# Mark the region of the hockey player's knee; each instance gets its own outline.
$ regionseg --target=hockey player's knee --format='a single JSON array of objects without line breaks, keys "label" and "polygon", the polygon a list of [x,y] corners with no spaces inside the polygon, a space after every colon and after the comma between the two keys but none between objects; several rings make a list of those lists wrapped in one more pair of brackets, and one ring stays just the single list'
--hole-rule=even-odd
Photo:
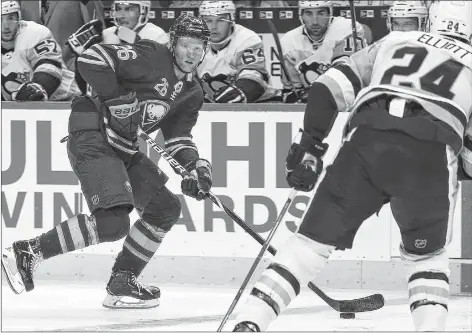
[{"label": "hockey player's knee", "polygon": [[420,331],[439,330],[444,330],[445,326],[448,306],[449,292],[449,278],[450,274],[448,254],[444,248],[428,254],[420,255],[408,253],[403,247],[399,247],[403,263],[407,270],[407,275],[409,295],[409,302],[416,330]]},{"label": "hockey player's knee", "polygon": [[330,255],[335,247],[317,242],[299,233],[297,233],[290,237],[286,244],[279,251],[274,258],[273,263],[285,267],[299,278],[301,284],[304,285],[311,281],[323,268]]},{"label": "hockey player's knee", "polygon": [[167,190],[165,204],[162,203],[162,200],[152,200],[146,207],[142,215],[142,219],[149,224],[155,226],[167,233],[178,220],[180,216],[181,212],[181,205],[180,201],[177,196]]},{"label": "hockey player's knee", "polygon": [[119,240],[125,237],[129,233],[130,227],[130,223],[129,212],[128,207],[122,206],[105,209],[100,209],[94,212],[95,217],[97,226],[97,232],[99,237],[100,243],[105,242],[111,242]]}]

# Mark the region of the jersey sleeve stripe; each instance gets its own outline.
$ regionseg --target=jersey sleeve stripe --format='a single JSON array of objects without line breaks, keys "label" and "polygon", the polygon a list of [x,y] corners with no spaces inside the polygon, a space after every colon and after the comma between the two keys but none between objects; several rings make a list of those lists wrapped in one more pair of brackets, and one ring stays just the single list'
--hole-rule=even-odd
[{"label": "jersey sleeve stripe", "polygon": [[103,47],[98,44],[96,44],[92,46],[94,48],[100,53],[107,62],[111,68],[115,71],[115,64],[113,60]]},{"label": "jersey sleeve stripe", "polygon": [[167,146],[171,144],[172,143],[178,142],[181,141],[192,141],[192,138],[190,137],[175,137],[165,141],[165,145]]},{"label": "jersey sleeve stripe", "polygon": [[[324,76],[331,78],[333,83],[336,87],[332,87],[334,93],[335,93],[340,96],[335,97],[336,103],[339,107],[343,105],[344,109],[338,109],[341,111],[347,111],[350,105],[352,105],[355,99],[355,91],[354,87],[352,83],[346,75],[338,69],[333,67],[331,68],[321,76],[317,79],[320,80]],[[341,94],[339,95],[339,91]],[[335,96],[333,93],[333,97]]]},{"label": "jersey sleeve stripe", "polygon": [[173,157],[180,151],[182,151],[184,149],[191,149],[197,151],[198,151],[196,147],[197,146],[193,146],[183,145],[182,146],[178,148],[173,150],[171,154],[170,152],[169,155],[171,155]]},{"label": "jersey sleeve stripe", "polygon": [[55,67],[60,70],[62,70],[62,66],[60,62],[56,60],[50,59],[39,59],[41,60],[37,61],[33,69],[34,70],[36,70],[39,66],[44,65],[50,65]]},{"label": "jersey sleeve stripe", "polygon": [[343,111],[347,111],[348,108],[346,103],[346,99],[340,85],[339,85],[335,79],[334,79],[329,75],[321,75],[314,84],[317,83],[322,83],[328,89],[330,94],[334,101],[337,106],[338,111],[345,112]]},{"label": "jersey sleeve stripe", "polygon": [[345,64],[339,64],[333,67],[335,68],[345,75],[345,76],[351,83],[354,91],[354,95],[357,96],[362,87],[361,78],[360,80],[360,75],[355,72],[351,67]]},{"label": "jersey sleeve stripe", "polygon": [[77,61],[89,64],[101,66],[105,67],[109,67],[105,61],[97,60],[88,59],[83,57],[79,57]]},{"label": "jersey sleeve stripe", "polygon": [[472,176],[472,137],[470,137],[466,136],[464,140],[464,145],[463,149],[461,153],[463,165],[465,171],[471,178]]},{"label": "jersey sleeve stripe", "polygon": [[78,59],[77,61],[101,66],[108,67],[108,65],[104,58],[95,51],[93,49],[89,49],[82,53],[82,54]]}]

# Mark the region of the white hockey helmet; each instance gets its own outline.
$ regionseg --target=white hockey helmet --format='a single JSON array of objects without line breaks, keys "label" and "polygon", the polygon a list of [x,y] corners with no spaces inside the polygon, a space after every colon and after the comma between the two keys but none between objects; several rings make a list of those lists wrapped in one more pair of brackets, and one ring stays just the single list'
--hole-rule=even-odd
[{"label": "white hockey helmet", "polygon": [[421,1],[395,1],[388,10],[387,25],[388,30],[391,31],[392,29],[392,18],[409,18],[413,17],[418,19],[418,26],[421,32],[426,29],[426,23],[428,16],[428,9],[425,4]]},{"label": "white hockey helmet", "polygon": [[116,5],[118,4],[133,5],[139,5],[140,13],[140,17],[139,17],[137,25],[132,29],[135,30],[144,25],[148,22],[149,18],[149,14],[151,9],[151,1],[149,0],[114,0],[112,6],[112,8],[111,15],[116,25],[118,25],[118,23],[116,19]]},{"label": "white hockey helmet", "polygon": [[224,1],[202,1],[202,2],[199,8],[199,16],[214,16],[224,14],[230,14],[230,19],[233,23],[235,20],[236,12],[236,8],[234,2],[226,0]]},{"label": "white hockey helmet", "polygon": [[472,41],[472,3],[469,1],[438,1],[431,4],[427,31],[433,33],[437,33],[442,35],[460,39],[470,44]]},{"label": "white hockey helmet", "polygon": [[1,14],[3,15],[5,14],[18,13],[18,17],[20,21],[21,19],[21,9],[20,5],[18,1],[11,1],[7,0],[9,1],[1,1]]},{"label": "white hockey helmet", "polygon": [[299,1],[298,2],[299,14],[299,18],[302,23],[303,24],[304,24],[302,19],[301,17],[304,9],[328,8],[330,18],[331,17],[333,17],[333,2],[331,1],[310,0],[301,0]]}]

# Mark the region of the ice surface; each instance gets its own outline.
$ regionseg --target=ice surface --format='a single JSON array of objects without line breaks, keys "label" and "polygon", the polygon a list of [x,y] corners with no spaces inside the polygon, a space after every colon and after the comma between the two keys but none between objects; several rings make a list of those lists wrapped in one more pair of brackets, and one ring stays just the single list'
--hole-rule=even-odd
[{"label": "ice surface", "polygon": [[[161,304],[158,308],[143,310],[113,310],[102,308],[101,303],[106,293],[104,287],[106,283],[74,283],[43,281],[37,281],[35,291],[18,295],[13,294],[6,283],[2,283],[2,330],[9,331],[21,330],[114,331],[216,331],[222,318],[232,301],[237,290],[233,288],[218,286],[164,285],[159,286],[162,293]],[[339,313],[333,310],[308,289],[303,289],[300,295],[280,317],[271,325],[270,330],[323,331],[333,331],[354,330],[358,331],[413,330],[407,302],[407,293],[395,291],[343,290],[326,290],[330,296],[339,299],[349,299],[379,292],[386,297],[386,306],[378,311],[356,314],[356,319],[339,319]],[[472,297],[453,297],[450,303],[447,331],[472,331]],[[234,328],[234,320],[230,319],[225,327],[228,332]],[[238,307],[243,305],[245,296]]]}]

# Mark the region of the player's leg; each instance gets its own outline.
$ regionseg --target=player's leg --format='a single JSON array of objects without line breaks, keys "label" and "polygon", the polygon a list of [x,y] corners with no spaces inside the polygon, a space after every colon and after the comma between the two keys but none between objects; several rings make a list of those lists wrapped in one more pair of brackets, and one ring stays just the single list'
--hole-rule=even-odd
[{"label": "player's leg", "polygon": [[448,312],[449,284],[449,258],[445,248],[451,240],[453,215],[458,191],[457,170],[457,158],[451,149],[440,143],[414,141],[408,137],[408,145],[412,152],[408,159],[398,162],[399,167],[409,165],[402,172],[402,177],[397,177],[392,185],[392,195],[391,204],[392,212],[400,228],[402,236],[402,243],[400,247],[401,258],[407,270],[407,276],[410,306],[415,329],[419,331],[444,331]]},{"label": "player's leg", "polygon": [[12,247],[5,250],[2,257],[2,264],[13,290],[18,293],[25,289],[29,291],[34,288],[33,273],[36,267],[42,260],[104,242],[110,242],[118,240],[126,236],[129,230],[129,213],[133,207],[133,197],[131,191],[127,189],[128,177],[124,164],[116,155],[99,129],[97,112],[93,102],[87,98],[78,98],[73,102],[69,126],[68,154],[72,167],[80,181],[91,215],[80,214],[60,223],[51,230],[33,239],[15,242]]},{"label": "player's leg", "polygon": [[178,197],[168,190],[165,186],[167,179],[166,175],[148,158],[143,153],[139,153],[134,156],[128,172],[133,190],[136,206],[140,208],[141,217],[132,227],[124,242],[122,251],[118,254],[107,289],[108,295],[102,305],[112,308],[123,308],[132,307],[147,308],[157,306],[160,295],[159,288],[152,286],[145,286],[136,281],[141,287],[149,289],[154,296],[154,299],[145,299],[138,302],[126,303],[120,297],[127,293],[126,289],[129,285],[123,285],[121,276],[127,272],[132,272],[134,276],[138,277],[158,249],[165,235],[177,221],[181,212],[181,205]]},{"label": "player's leg", "polygon": [[[279,249],[272,262],[262,274],[250,293],[244,307],[238,316],[237,321],[236,331],[266,330],[271,322],[279,315],[300,292],[300,288],[315,278],[324,267],[330,255],[335,248],[345,249],[351,248],[355,234],[364,220],[379,210],[387,200],[385,196],[373,183],[369,176],[370,171],[361,155],[361,151],[365,150],[363,141],[357,139],[364,135],[360,130],[354,134],[351,142],[346,142],[340,150],[333,164],[326,169],[326,173],[321,175],[320,184],[306,211],[303,216],[299,231],[291,237],[285,245]],[[373,140],[366,138],[365,142]]]}]

